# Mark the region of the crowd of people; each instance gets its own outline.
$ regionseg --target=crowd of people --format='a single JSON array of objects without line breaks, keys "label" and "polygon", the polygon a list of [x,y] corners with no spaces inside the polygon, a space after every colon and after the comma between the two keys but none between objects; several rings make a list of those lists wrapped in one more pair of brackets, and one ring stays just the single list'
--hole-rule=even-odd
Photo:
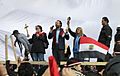
[{"label": "crowd of people", "polygon": [[[48,39],[53,39],[52,44],[52,53],[60,69],[60,75],[63,76],[103,76],[103,72],[105,70],[106,70],[104,66],[103,67],[99,66],[81,66],[80,64],[70,65],[81,61],[79,57],[79,55],[82,55],[79,53],[80,45],[80,39],[83,35],[83,37],[87,37],[84,33],[82,27],[77,27],[75,31],[75,32],[71,30],[71,26],[70,23],[71,19],[69,16],[67,19],[67,27],[68,27],[64,32],[64,29],[62,27],[62,22],[59,20],[58,19],[55,23],[55,28],[54,30],[54,26],[50,27],[50,30],[47,38],[47,34],[44,32],[43,31],[42,26],[40,25],[35,26],[35,28],[36,32],[32,35],[32,38],[28,39],[24,34],[20,33],[19,32],[18,30],[14,30],[12,35],[14,35],[16,39],[14,43],[15,47],[17,42],[20,48],[21,56],[23,56],[22,53],[23,47],[21,46],[24,46],[25,50],[24,56],[26,60],[29,60],[28,54],[30,54],[32,58],[33,61],[44,61],[44,54],[46,53],[45,51],[49,46],[50,42],[49,44]],[[16,73],[20,76],[35,76],[36,72],[38,75],[39,76],[44,76],[46,75],[42,75],[44,73],[48,70],[49,66],[45,66],[39,65],[41,66],[36,65],[32,65],[29,63],[21,63],[18,69],[18,73]],[[112,30],[110,26],[109,25],[109,20],[107,17],[103,17],[101,21],[101,22],[103,26],[100,33],[98,40],[98,42],[102,43],[103,44],[109,48],[110,48],[110,44],[112,39]],[[115,56],[119,55],[120,49],[120,33],[120,27],[117,27],[117,32],[115,36],[115,44],[113,52],[113,56]],[[69,40],[70,37],[69,34],[74,38],[73,43],[73,58],[71,58],[69,59],[71,53],[69,45],[68,44],[66,48],[65,41],[65,40]],[[7,76],[9,73],[9,76],[13,76],[14,75],[10,75],[11,71],[15,70],[15,68],[18,68],[14,65],[9,65],[11,64],[7,65],[6,64],[7,70],[2,69],[8,72],[5,72],[6,75]],[[61,66],[60,62],[62,61],[67,61],[67,66]],[[101,61],[105,61],[106,60],[98,59]],[[107,73],[104,73],[106,75],[104,76],[108,76]],[[4,68],[2,64],[0,65]],[[108,68],[106,69],[110,70],[110,68]],[[49,76],[48,73],[46,76]],[[1,76],[5,76],[5,75],[1,75]],[[115,75],[113,75],[111,76],[115,76]],[[117,74],[116,76],[119,76]],[[9,70],[8,68],[9,66]],[[40,75],[38,74],[42,74]],[[66,50],[68,51],[65,51]],[[108,60],[109,62],[109,59]]]},{"label": "crowd of people", "polygon": [[[29,52],[31,56],[32,57],[33,61],[44,61],[44,55],[46,52],[44,51],[48,48],[49,44],[48,39],[53,39],[52,46],[52,53],[56,60],[59,65],[60,61],[64,61],[68,59],[69,57],[68,55],[66,59],[65,50],[65,40],[69,40],[70,37],[69,34],[73,37],[74,37],[73,44],[73,52],[74,58],[79,58],[80,41],[80,39],[82,36],[85,37],[86,37],[86,36],[83,31],[82,27],[77,27],[75,32],[71,30],[70,25],[71,27],[70,23],[71,19],[69,16],[67,19],[67,28],[65,32],[63,28],[62,27],[62,22],[59,20],[58,19],[55,23],[55,29],[54,26],[50,27],[50,30],[47,38],[47,34],[44,32],[43,31],[42,26],[40,25],[35,26],[35,29],[36,31],[28,41],[27,37],[23,34],[18,32],[18,30],[14,30],[12,36],[13,34],[16,38],[15,43],[15,47],[17,41],[21,51],[21,57],[22,55],[22,44],[25,48],[25,57],[28,58],[28,57]],[[109,25],[109,19],[107,17],[103,17],[101,21],[101,22],[103,26],[100,33],[98,40],[98,42],[102,43],[103,44],[109,48],[110,48],[110,44],[112,39],[112,30],[110,26]],[[119,33],[117,32],[117,34],[115,36],[115,46],[114,51],[115,51],[114,53],[119,50],[118,45],[119,47]],[[118,26],[117,30],[118,32],[119,31],[119,27]],[[70,55],[70,52],[69,53]]]},{"label": "crowd of people", "polygon": [[[18,67],[16,64],[10,64],[10,61],[6,61],[6,63],[4,66],[1,62],[0,65],[0,76],[119,76],[120,74],[120,69],[117,67],[120,67],[120,56],[117,56],[113,58],[106,64],[108,65],[103,66],[99,66],[93,65],[95,66],[91,65],[93,66],[88,65],[90,66],[86,65],[81,65],[80,60],[76,59],[77,58],[72,58],[68,59],[67,63],[64,65],[57,66],[57,64],[56,66],[57,62],[55,63],[53,59],[53,61],[49,61],[49,65],[45,65],[43,66],[39,69],[37,75],[34,69],[34,66],[28,62],[21,62]],[[99,62],[103,60],[98,60]],[[54,64],[51,64],[52,63]]]}]

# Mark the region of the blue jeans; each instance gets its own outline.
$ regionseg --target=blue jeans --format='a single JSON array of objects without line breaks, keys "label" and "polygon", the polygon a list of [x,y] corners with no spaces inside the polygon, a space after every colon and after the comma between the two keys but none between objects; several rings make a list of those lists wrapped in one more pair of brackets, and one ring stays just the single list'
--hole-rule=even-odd
[{"label": "blue jeans", "polygon": [[44,54],[42,53],[32,53],[32,57],[33,61],[44,61]]}]

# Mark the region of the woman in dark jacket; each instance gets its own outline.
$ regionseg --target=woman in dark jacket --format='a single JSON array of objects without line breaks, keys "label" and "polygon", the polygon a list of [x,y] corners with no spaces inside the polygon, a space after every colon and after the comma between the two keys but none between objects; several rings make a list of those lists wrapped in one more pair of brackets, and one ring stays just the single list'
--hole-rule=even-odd
[{"label": "woman in dark jacket", "polygon": [[73,50],[74,58],[79,58],[79,51],[80,39],[81,35],[82,36],[86,37],[85,33],[84,35],[81,27],[77,27],[76,30],[76,32],[74,32],[69,28],[68,30],[72,37],[73,36],[74,37],[73,46]]},{"label": "woman in dark jacket", "polygon": [[[114,49],[114,55],[118,54],[116,52],[120,52],[120,27],[117,27],[117,33],[116,33],[114,38],[115,42]],[[120,53],[119,53],[119,54],[120,54]]]},{"label": "woman in dark jacket", "polygon": [[68,30],[71,36],[74,37],[73,46],[73,52],[74,58],[79,59],[80,58],[79,54],[79,50],[80,38],[82,36],[86,37],[87,36],[83,33],[83,29],[81,27],[77,27],[76,30],[76,32],[73,32],[70,28],[70,18],[68,16],[67,26],[68,24]]},{"label": "woman in dark jacket", "polygon": [[32,38],[31,42],[32,40],[32,46],[31,51],[32,57],[34,61],[43,61],[44,59],[45,50],[48,46],[49,43],[48,42],[47,37],[45,32],[42,32],[42,27],[39,25],[37,25],[36,28],[36,32],[37,33],[33,34]]}]

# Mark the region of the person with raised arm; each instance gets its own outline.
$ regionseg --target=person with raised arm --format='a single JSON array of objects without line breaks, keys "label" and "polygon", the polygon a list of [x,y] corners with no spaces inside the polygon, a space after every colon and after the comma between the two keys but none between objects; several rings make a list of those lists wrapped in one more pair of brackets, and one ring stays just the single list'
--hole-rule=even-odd
[{"label": "person with raised arm", "polygon": [[55,23],[55,27],[57,28],[53,29],[54,26],[50,27],[50,31],[48,37],[50,39],[54,38],[53,39],[52,46],[52,53],[56,60],[58,65],[60,65],[60,61],[63,61],[65,56],[64,57],[65,43],[65,39],[68,40],[69,39],[69,35],[68,32],[64,32],[64,31],[62,27],[62,22],[59,20],[58,19]]},{"label": "person with raised arm", "polygon": [[71,18],[69,17],[68,16],[67,21],[68,30],[71,36],[74,37],[73,46],[73,52],[74,58],[77,58],[78,60],[79,56],[79,50],[80,46],[79,48],[80,42],[80,37],[82,36],[86,37],[86,36],[83,32],[83,31],[82,27],[77,27],[75,32],[72,31],[70,27],[70,22]]}]

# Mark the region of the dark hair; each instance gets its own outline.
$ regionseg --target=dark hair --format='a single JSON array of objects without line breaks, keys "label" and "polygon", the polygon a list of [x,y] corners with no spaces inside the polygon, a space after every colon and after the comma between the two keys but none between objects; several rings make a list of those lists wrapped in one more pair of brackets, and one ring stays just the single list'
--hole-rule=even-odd
[{"label": "dark hair", "polygon": [[62,27],[62,21],[58,20],[56,21],[59,21],[61,26],[59,27]]},{"label": "dark hair", "polygon": [[118,28],[115,30],[120,31],[120,27],[116,27]]},{"label": "dark hair", "polygon": [[59,19],[59,21],[61,25],[62,28],[62,23]]},{"label": "dark hair", "polygon": [[109,23],[109,19],[106,17],[101,18],[108,23]]},{"label": "dark hair", "polygon": [[19,31],[18,30],[14,30],[12,34],[12,35],[17,34],[19,34]]},{"label": "dark hair", "polygon": [[68,65],[79,62],[79,60],[75,58],[71,58],[67,61],[67,65]]},{"label": "dark hair", "polygon": [[105,69],[103,75],[104,76],[120,76],[120,68],[116,68],[119,67],[120,67],[120,56],[118,55],[116,56],[109,61],[105,67]]},{"label": "dark hair", "polygon": [[6,69],[9,76],[17,76],[17,74],[14,70],[18,67],[17,66],[16,64],[10,64],[10,60],[7,60],[6,63]]},{"label": "dark hair", "polygon": [[42,31],[42,26],[38,25],[37,24],[36,28],[39,27],[42,33],[43,29]]},{"label": "dark hair", "polygon": [[25,63],[21,63],[21,64],[18,69],[18,75],[21,76],[32,76],[34,72],[33,69],[33,67],[30,63],[26,62]]}]

